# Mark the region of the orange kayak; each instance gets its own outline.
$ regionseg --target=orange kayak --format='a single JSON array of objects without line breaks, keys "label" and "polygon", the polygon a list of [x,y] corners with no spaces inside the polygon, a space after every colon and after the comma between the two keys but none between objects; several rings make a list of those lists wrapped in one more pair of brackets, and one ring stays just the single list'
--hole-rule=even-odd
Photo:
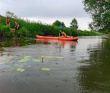
[{"label": "orange kayak", "polygon": [[37,35],[35,36],[39,39],[54,39],[59,40],[72,41],[77,41],[78,39],[78,37],[72,37],[74,38],[66,37],[58,37],[46,36],[41,36]]}]

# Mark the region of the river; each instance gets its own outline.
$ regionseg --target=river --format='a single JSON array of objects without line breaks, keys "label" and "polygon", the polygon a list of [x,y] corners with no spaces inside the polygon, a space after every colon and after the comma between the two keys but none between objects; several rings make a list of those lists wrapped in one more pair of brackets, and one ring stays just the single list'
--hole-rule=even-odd
[{"label": "river", "polygon": [[4,40],[0,40],[0,93],[109,93],[110,91],[110,39],[100,36],[81,36],[83,37],[79,37],[78,41],[69,41],[47,40],[43,40],[30,38],[26,38],[22,39],[16,38]]}]

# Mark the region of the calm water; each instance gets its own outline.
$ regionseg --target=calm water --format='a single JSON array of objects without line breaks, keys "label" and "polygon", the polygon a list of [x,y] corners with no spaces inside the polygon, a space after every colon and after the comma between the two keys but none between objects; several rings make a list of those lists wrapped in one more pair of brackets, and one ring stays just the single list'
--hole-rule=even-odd
[{"label": "calm water", "polygon": [[110,39],[104,38],[100,36],[82,36],[84,37],[79,37],[79,38],[78,42],[72,41],[68,41],[46,40],[40,40],[29,38],[31,39],[16,39],[0,40],[0,93],[110,93]]}]

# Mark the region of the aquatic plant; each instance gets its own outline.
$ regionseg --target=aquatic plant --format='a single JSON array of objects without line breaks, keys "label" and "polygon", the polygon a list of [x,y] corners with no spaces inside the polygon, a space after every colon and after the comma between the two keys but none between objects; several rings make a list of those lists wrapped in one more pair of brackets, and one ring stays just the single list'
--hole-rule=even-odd
[{"label": "aquatic plant", "polygon": [[61,59],[65,57],[55,57],[57,58],[61,58]]},{"label": "aquatic plant", "polygon": [[39,59],[31,59],[35,62],[41,62],[41,60]]},{"label": "aquatic plant", "polygon": [[24,56],[24,59],[27,59],[31,57],[32,56]]},{"label": "aquatic plant", "polygon": [[19,57],[16,55],[10,55],[10,57]]},{"label": "aquatic plant", "polygon": [[26,71],[25,70],[24,68],[17,68],[17,71],[22,72]]},{"label": "aquatic plant", "polygon": [[45,58],[53,58],[53,56],[45,56]]},{"label": "aquatic plant", "polygon": [[30,60],[31,59],[22,59],[17,62],[26,62]]},{"label": "aquatic plant", "polygon": [[2,62],[0,62],[0,64],[5,64]]},{"label": "aquatic plant", "polygon": [[7,70],[2,71],[4,72],[8,72],[13,70],[15,69],[11,69]]},{"label": "aquatic plant", "polygon": [[45,71],[50,71],[52,69],[48,68],[43,68],[40,70]]}]

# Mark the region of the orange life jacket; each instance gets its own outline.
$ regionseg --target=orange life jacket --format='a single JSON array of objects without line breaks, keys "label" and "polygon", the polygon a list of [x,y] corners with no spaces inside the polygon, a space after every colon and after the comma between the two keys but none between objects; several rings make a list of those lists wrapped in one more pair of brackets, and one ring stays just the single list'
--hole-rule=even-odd
[{"label": "orange life jacket", "polygon": [[8,19],[6,19],[6,22],[9,23],[11,21]]},{"label": "orange life jacket", "polygon": [[14,25],[17,27],[20,25],[17,23]]},{"label": "orange life jacket", "polygon": [[0,16],[0,18],[0,23],[2,20]]},{"label": "orange life jacket", "polygon": [[66,33],[65,32],[64,37],[66,37]]}]

